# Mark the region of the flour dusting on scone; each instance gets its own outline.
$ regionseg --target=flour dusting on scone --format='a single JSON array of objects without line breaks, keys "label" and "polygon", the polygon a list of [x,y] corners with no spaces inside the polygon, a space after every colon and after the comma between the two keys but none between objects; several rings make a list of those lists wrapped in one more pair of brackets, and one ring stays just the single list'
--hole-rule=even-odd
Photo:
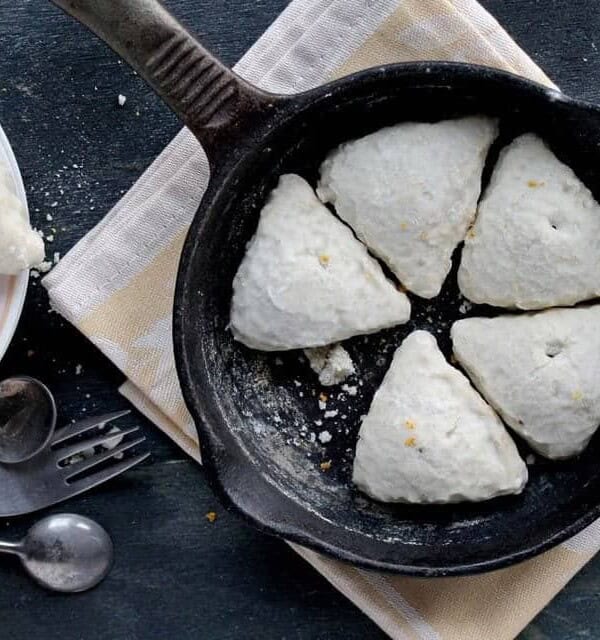
[{"label": "flour dusting on scone", "polygon": [[479,208],[475,225],[467,235],[458,276],[460,290],[465,297],[474,302],[504,307],[534,310],[554,306],[568,306],[600,295],[600,207],[587,187],[579,180],[570,167],[561,162],[537,135],[526,134],[513,141],[501,154]]},{"label": "flour dusting on scone", "polygon": [[565,458],[581,453],[600,424],[600,305],[570,309],[556,309],[518,316],[510,315],[493,318],[471,318],[458,321],[453,326],[451,332],[454,354],[475,385],[490,404],[496,408],[506,423],[525,439],[539,453],[549,458]]},{"label": "flour dusting on scone", "polygon": [[481,188],[481,177],[488,150],[497,134],[497,121],[484,117],[469,117],[435,123],[403,123],[382,129],[357,140],[345,143],[330,153],[320,169],[321,176],[317,192],[322,201],[333,203],[340,218],[347,222],[372,252],[384,261],[407,289],[422,297],[431,298],[438,294],[450,270],[452,253],[464,237],[475,216],[477,203]]},{"label": "flour dusting on scone", "polygon": [[272,351],[321,346],[340,341],[355,335],[372,333],[408,321],[410,314],[410,301],[384,274],[380,266],[354,236],[351,230],[341,222],[319,201],[310,185],[298,175],[283,175],[261,213],[258,227],[234,279],[230,324],[234,337],[251,348]]},{"label": "flour dusting on scone", "polygon": [[364,492],[373,498],[384,502],[441,503],[486,500],[500,495],[520,493],[525,485],[528,477],[526,465],[520,458],[514,443],[497,415],[475,390],[463,374],[447,363],[433,336],[425,331],[416,331],[409,335],[398,350],[361,426],[354,464],[353,481]]}]

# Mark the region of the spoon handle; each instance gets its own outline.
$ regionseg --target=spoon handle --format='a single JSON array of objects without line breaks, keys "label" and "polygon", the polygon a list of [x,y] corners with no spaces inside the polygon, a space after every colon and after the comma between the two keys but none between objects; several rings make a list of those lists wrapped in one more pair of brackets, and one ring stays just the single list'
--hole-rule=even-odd
[{"label": "spoon handle", "polygon": [[268,109],[277,98],[254,87],[235,74],[200,44],[194,36],[157,0],[51,0],[58,6],[89,28],[119,54],[148,82],[198,138],[210,156],[219,133],[233,129],[243,130],[255,116]]},{"label": "spoon handle", "polygon": [[0,553],[4,553],[21,556],[23,551],[22,544],[21,542],[16,542],[0,541]]}]

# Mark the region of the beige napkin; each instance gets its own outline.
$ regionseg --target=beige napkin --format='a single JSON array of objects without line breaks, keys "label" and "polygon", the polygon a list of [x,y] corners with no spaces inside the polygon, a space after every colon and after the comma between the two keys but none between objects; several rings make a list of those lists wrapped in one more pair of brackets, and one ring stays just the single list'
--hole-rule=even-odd
[{"label": "beige napkin", "polygon": [[[207,182],[207,163],[201,148],[187,130],[182,131],[103,221],[82,240],[44,280],[54,307],[92,340],[129,377],[121,392],[193,457],[200,461],[195,431],[182,400],[175,372],[170,331],[172,299],[177,263],[187,227],[201,198],[199,186]],[[271,91],[296,92],[364,67],[387,62],[432,59],[456,60],[487,64],[518,73],[550,85],[548,78],[517,46],[490,15],[472,0],[294,0],[236,67],[239,74]],[[394,639],[499,640],[513,638],[532,618],[600,548],[600,521],[580,535],[546,554],[512,568],[469,578],[420,579],[385,576],[357,569],[295,546],[296,550]]]}]

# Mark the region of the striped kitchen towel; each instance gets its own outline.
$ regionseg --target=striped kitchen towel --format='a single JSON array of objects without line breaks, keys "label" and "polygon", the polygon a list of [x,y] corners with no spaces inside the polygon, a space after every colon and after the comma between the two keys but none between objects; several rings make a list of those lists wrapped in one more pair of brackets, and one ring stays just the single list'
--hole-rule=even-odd
[{"label": "striped kitchen towel", "polygon": [[[198,143],[186,129],[181,132],[102,222],[77,244],[45,280],[54,307],[94,342],[129,378],[121,390],[133,403],[190,454],[200,461],[196,434],[181,397],[172,355],[171,314],[177,265],[185,234],[208,178],[207,160]],[[295,0],[236,66],[237,72],[254,83],[274,92],[296,92],[368,66],[397,61],[452,60],[485,64],[518,73],[542,83],[552,83],[476,0]],[[507,569],[473,577],[432,579],[394,577],[361,570],[295,546],[297,551],[393,638],[439,640],[507,640],[514,637],[600,548],[600,522],[580,535],[539,557]]]}]

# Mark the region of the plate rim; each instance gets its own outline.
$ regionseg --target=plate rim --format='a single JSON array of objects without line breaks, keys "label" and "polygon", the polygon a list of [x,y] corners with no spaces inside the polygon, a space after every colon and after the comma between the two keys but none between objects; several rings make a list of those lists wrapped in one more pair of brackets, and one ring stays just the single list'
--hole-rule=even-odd
[{"label": "plate rim", "polygon": [[[18,325],[23,309],[28,287],[29,275],[29,270],[25,270],[15,276],[0,276],[9,278],[9,288],[11,299],[9,299],[4,318],[0,318],[0,363],[12,341]],[[0,123],[0,158],[8,167],[17,195],[24,206],[27,219],[30,220],[30,215],[24,183],[14,152],[5,132]]]}]

